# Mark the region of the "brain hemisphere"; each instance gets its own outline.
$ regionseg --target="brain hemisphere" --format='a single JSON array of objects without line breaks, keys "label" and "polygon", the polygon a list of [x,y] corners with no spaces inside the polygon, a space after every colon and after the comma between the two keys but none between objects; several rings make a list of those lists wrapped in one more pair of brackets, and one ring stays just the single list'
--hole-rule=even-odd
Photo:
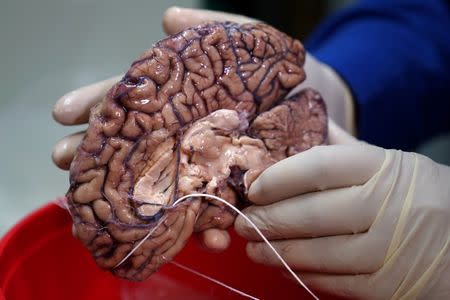
[{"label": "brain hemisphere", "polygon": [[[92,253],[98,265],[130,280],[144,280],[161,265],[180,251],[194,230],[199,231],[212,227],[227,228],[234,220],[234,214],[219,202],[202,202],[197,198],[172,208],[172,203],[181,196],[196,192],[218,195],[235,205],[243,205],[249,185],[264,169],[279,160],[325,142],[327,133],[327,119],[323,101],[315,91],[306,89],[284,100],[288,91],[306,78],[303,70],[304,52],[301,43],[267,25],[257,24],[211,23],[188,29],[157,43],[134,62],[122,80],[113,87],[102,102],[92,110],[87,133],[71,166],[70,187],[67,196],[74,223],[73,232]],[[150,236],[124,261],[125,256],[143,239]]]}]

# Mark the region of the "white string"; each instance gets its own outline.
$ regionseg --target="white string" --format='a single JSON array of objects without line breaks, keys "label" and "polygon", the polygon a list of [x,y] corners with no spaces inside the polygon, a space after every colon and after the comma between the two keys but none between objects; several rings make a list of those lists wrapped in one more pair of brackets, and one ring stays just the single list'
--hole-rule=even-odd
[{"label": "white string", "polygon": [[255,300],[260,300],[259,298],[249,295],[244,292],[230,286],[211,277],[194,270],[195,269],[190,268],[179,263],[174,261],[170,261],[168,262],[182,269],[192,273],[198,276],[211,281],[232,291],[244,297]]},{"label": "white string", "polygon": [[[283,265],[294,278],[315,300],[319,300],[319,297],[314,294],[289,266],[286,262],[267,239],[264,235],[258,228],[247,216],[225,200],[217,196],[208,194],[198,193],[193,193],[181,197],[174,202],[171,206],[173,207],[179,204],[180,202],[189,198],[196,197],[208,198],[216,200],[226,205],[232,209],[249,223],[281,262]],[[129,258],[154,232],[162,223],[164,221],[164,217],[162,217],[155,227],[121,260],[114,268],[116,268]],[[212,278],[208,278],[208,279],[232,290],[239,293],[246,294],[228,286]],[[206,276],[197,272],[193,270],[189,270],[196,274],[203,277]],[[180,267],[182,265],[177,265]],[[248,295],[246,296],[253,297]],[[188,268],[183,266],[184,268]]]},{"label": "white string", "polygon": [[159,221],[154,228],[152,228],[146,236],[129,252],[114,268],[114,269],[121,265],[124,262],[143,244],[157,229],[164,221],[165,219],[163,215]]},{"label": "white string", "polygon": [[286,262],[271,244],[263,234],[258,228],[247,216],[225,200],[221,198],[214,195],[198,193],[194,193],[182,197],[177,200],[173,203],[173,206],[177,205],[180,202],[188,198],[194,197],[198,197],[209,198],[216,200],[225,204],[231,208],[248,222],[249,222],[258,234],[264,241],[282,263],[284,266],[300,285],[316,300],[320,299],[313,293],[293,271]]}]

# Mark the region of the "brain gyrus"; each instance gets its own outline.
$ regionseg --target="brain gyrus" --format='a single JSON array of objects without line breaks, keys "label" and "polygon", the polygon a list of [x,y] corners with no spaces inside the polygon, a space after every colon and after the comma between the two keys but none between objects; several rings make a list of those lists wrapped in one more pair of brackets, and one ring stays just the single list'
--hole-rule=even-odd
[{"label": "brain gyrus", "polygon": [[[121,81],[112,87],[103,101],[91,110],[88,130],[71,165],[70,174],[70,188],[67,194],[69,207],[74,221],[73,233],[89,250],[99,266],[121,277],[132,280],[143,280],[181,250],[193,232],[215,227],[225,229],[233,223],[235,214],[222,203],[195,198],[175,206],[170,205],[179,197],[193,193],[206,193],[218,196],[237,206],[244,205],[249,186],[264,169],[282,159],[326,142],[327,136],[327,117],[324,103],[319,94],[311,89],[305,89],[287,98],[287,93],[305,79],[303,67],[305,52],[300,42],[264,24],[209,23],[188,29],[158,42],[133,63]],[[125,262],[118,265],[150,231],[150,235]]]}]

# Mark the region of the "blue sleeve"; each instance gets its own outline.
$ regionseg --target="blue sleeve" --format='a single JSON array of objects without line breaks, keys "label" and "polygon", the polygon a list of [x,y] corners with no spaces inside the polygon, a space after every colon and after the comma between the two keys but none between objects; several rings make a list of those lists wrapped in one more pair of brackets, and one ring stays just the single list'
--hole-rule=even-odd
[{"label": "blue sleeve", "polygon": [[448,2],[437,0],[363,0],[327,20],[306,43],[307,50],[317,58],[333,67],[344,79],[351,89],[355,100],[359,138],[382,147],[410,150],[429,137],[450,131],[450,11]]}]

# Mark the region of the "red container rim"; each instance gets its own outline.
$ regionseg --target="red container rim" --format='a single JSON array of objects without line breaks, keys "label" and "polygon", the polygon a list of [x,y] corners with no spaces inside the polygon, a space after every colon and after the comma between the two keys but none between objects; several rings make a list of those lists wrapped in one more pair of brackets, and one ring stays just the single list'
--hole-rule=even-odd
[{"label": "red container rim", "polygon": [[[87,250],[71,236],[72,220],[67,211],[52,202],[33,212],[15,225],[0,241],[0,300],[28,299],[30,295],[40,295],[46,299],[61,299],[66,291],[70,291],[70,299],[99,299],[109,295],[110,300],[120,299],[118,285],[126,285],[136,288],[141,286],[118,279],[107,272],[99,270]],[[236,288],[265,299],[312,299],[307,293],[293,281],[283,277],[279,269],[271,268],[253,263],[245,256],[245,241],[232,231],[232,246],[222,254],[206,253],[200,249],[194,239],[190,240],[186,246],[174,259],[178,262],[193,267],[198,271],[207,274]],[[169,264],[162,267],[156,274],[181,283],[178,294],[185,296],[187,290],[209,293],[207,299],[245,299],[227,290],[179,269],[173,265]],[[152,294],[159,281],[154,279],[151,288],[146,287],[146,292]],[[68,261],[67,270],[64,260]],[[188,299],[197,299],[194,295]],[[177,286],[170,288],[178,290]],[[34,289],[40,290],[36,294]]]}]

